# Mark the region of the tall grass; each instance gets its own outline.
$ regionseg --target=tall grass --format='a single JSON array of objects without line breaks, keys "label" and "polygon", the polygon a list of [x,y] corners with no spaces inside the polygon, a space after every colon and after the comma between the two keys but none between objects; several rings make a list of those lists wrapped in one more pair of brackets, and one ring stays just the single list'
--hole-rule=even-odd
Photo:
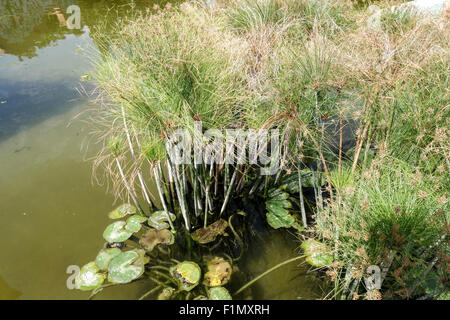
[{"label": "tall grass", "polygon": [[[352,282],[363,288],[365,271],[371,265],[387,265],[391,263],[383,283],[388,298],[408,298],[425,294],[425,287],[413,287],[417,283],[422,281],[421,276],[432,263],[432,257],[441,250],[445,250],[446,246],[441,237],[447,233],[445,226],[449,224],[448,203],[442,199],[443,191],[433,188],[434,184],[426,179],[418,180],[413,167],[401,161],[385,158],[387,159],[374,161],[372,166],[358,176],[350,176],[345,171],[338,176],[341,183],[334,183],[340,196],[338,202],[325,208],[316,215],[316,232],[333,250],[335,260],[333,272],[343,278],[346,272],[352,273]],[[334,293],[338,298],[350,296],[350,284],[342,282],[340,286]],[[342,266],[353,266],[353,269],[344,268]],[[361,292],[355,287],[352,292]],[[393,255],[395,260],[389,262]]]}]

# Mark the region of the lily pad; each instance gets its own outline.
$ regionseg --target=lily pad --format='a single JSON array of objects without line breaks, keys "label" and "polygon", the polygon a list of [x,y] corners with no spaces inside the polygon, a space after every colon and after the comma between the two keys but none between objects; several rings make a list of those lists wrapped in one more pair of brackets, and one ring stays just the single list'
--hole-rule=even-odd
[{"label": "lily pad", "polygon": [[169,300],[172,296],[175,291],[175,289],[171,287],[167,287],[163,288],[159,295],[158,294],[157,300]]},{"label": "lily pad", "polygon": [[148,219],[148,225],[156,229],[157,230],[168,229],[169,227],[168,218],[167,214],[169,214],[170,217],[173,222],[176,218],[176,216],[172,213],[166,213],[165,211],[155,211]]},{"label": "lily pad", "polygon": [[146,251],[142,249],[134,249],[133,251],[137,253],[138,253],[139,256],[134,263],[135,264],[146,264],[150,261],[150,257],[146,255]]},{"label": "lily pad", "polygon": [[228,224],[224,219],[220,219],[211,224],[205,228],[202,228],[198,229],[191,234],[192,239],[197,242],[201,244],[206,244],[212,242],[216,240],[217,236],[225,234],[225,230],[228,226]]},{"label": "lily pad", "polygon": [[312,255],[308,256],[305,260],[310,264],[313,266],[318,267],[322,267],[330,265],[333,261],[333,257],[331,254],[327,253],[313,253]]},{"label": "lily pad", "polygon": [[232,271],[232,268],[229,262],[220,257],[215,257],[207,262],[207,273],[205,274],[203,283],[207,286],[211,287],[222,286],[226,284],[230,279]]},{"label": "lily pad", "polygon": [[277,229],[282,227],[286,228],[290,228],[295,222],[295,218],[291,215],[289,213],[284,207],[276,205],[272,202],[268,201],[266,204],[267,213],[266,214],[267,221],[272,228]]},{"label": "lily pad", "polygon": [[[269,225],[275,229],[282,228],[282,227],[287,228],[294,226],[295,222],[295,218],[291,215],[289,213],[288,209],[292,207],[291,203],[288,199],[290,195],[281,188],[274,188],[269,190],[268,196],[268,200],[266,202],[266,207],[267,211],[266,216]],[[295,183],[295,179],[293,181],[288,183]],[[292,179],[290,176],[287,180]]]},{"label": "lily pad", "polygon": [[130,217],[129,217],[126,222],[125,229],[129,231],[134,233],[138,232],[141,228],[142,226],[141,224],[146,221],[147,221],[147,218],[139,215],[134,215]]},{"label": "lily pad", "polygon": [[318,267],[323,267],[329,265],[333,262],[333,256],[329,252],[328,247],[324,244],[320,242],[313,239],[308,239],[303,242],[301,246],[307,256],[306,261],[313,266]]},{"label": "lily pad", "polygon": [[95,263],[97,267],[101,270],[102,270],[106,271],[110,262],[113,258],[121,253],[121,250],[117,248],[111,248],[107,249],[102,249],[98,254],[95,260]]},{"label": "lily pad", "polygon": [[109,218],[114,219],[119,219],[124,217],[128,215],[131,215],[136,214],[137,210],[136,207],[133,206],[129,204],[122,204],[122,205],[118,207],[114,210],[109,213],[108,216]]},{"label": "lily pad", "polygon": [[169,230],[165,229],[162,230],[150,229],[142,236],[139,242],[142,247],[148,252],[151,252],[158,244],[169,245],[173,244],[174,242],[174,236]]},{"label": "lily pad", "polygon": [[199,266],[194,262],[184,261],[175,266],[170,269],[170,272],[177,281],[178,281],[180,289],[185,291],[189,291],[198,285],[201,277],[201,270]]},{"label": "lily pad", "polygon": [[210,289],[209,288],[208,295],[210,300],[232,300],[232,298],[230,294],[226,288],[222,287],[214,287]]},{"label": "lily pad", "polygon": [[75,284],[77,288],[83,291],[89,291],[101,286],[106,278],[106,275],[101,273],[95,262],[90,262],[81,268],[80,273],[76,276],[75,280]]},{"label": "lily pad", "polygon": [[133,233],[125,229],[126,222],[124,221],[118,221],[108,225],[103,234],[104,239],[110,243],[119,242],[123,242],[128,239],[130,238]]},{"label": "lily pad", "polygon": [[144,271],[144,263],[140,259],[140,254],[135,251],[128,251],[126,252],[122,252],[117,256],[110,261],[108,268],[108,281],[115,283],[128,283],[136,279],[142,275]]}]

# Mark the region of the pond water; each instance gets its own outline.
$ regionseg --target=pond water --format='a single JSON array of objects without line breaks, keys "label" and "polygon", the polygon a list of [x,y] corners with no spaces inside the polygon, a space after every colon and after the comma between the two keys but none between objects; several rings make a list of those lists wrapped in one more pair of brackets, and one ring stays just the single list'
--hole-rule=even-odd
[{"label": "pond water", "polygon": [[[89,33],[96,24],[111,23],[116,17],[128,13],[130,1],[136,11],[165,1],[59,0],[1,0],[0,5],[0,240],[3,245],[0,256],[0,299],[85,299],[90,294],[67,288],[66,281],[69,276],[65,271],[69,265],[82,265],[93,259],[104,242],[101,235],[108,222],[106,214],[114,207],[114,200],[105,187],[91,182],[91,162],[85,160],[95,154],[96,146],[91,144],[86,148],[90,128],[81,118],[73,119],[92,107],[85,95],[80,94],[80,88],[88,86],[79,79],[91,68],[85,49],[95,47]],[[262,299],[297,299],[318,297],[320,289],[306,272],[307,268],[292,264],[259,281],[254,297]],[[296,244],[275,233],[264,244],[252,250],[246,260],[249,268],[256,275],[275,264],[293,256]],[[97,298],[135,299],[148,289],[149,283],[139,283],[104,290]],[[74,4],[81,8],[81,29],[68,29],[65,22],[70,15],[66,13],[67,7]]]}]

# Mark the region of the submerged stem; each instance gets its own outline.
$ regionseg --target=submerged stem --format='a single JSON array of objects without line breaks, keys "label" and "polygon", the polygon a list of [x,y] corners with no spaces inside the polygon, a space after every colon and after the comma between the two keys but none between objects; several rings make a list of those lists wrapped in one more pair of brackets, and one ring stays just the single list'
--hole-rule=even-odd
[{"label": "submerged stem", "polygon": [[283,266],[290,263],[303,258],[307,256],[303,255],[302,256],[298,256],[294,258],[290,259],[280,263],[273,267],[269,269],[252,280],[247,283],[234,293],[235,296],[265,276]]}]

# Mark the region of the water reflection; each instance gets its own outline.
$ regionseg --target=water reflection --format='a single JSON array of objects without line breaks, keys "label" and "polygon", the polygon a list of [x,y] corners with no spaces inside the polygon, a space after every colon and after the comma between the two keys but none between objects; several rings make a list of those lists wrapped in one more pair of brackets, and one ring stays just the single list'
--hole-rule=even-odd
[{"label": "water reflection", "polygon": [[0,5],[0,51],[4,54],[11,54],[17,56],[22,61],[24,57],[31,58],[37,55],[36,50],[48,46],[57,41],[65,38],[66,34],[76,34],[81,35],[83,31],[74,29],[70,30],[60,22],[65,16],[65,12],[68,6],[78,2],[71,0],[63,0],[59,1],[49,0],[1,0]]},{"label": "water reflection", "polygon": [[[106,31],[118,18],[129,14],[133,11],[143,10],[152,6],[155,1],[143,1],[121,0],[112,1],[100,0],[96,1],[86,0],[0,0],[0,49],[3,53],[0,57],[0,141],[13,135],[52,116],[66,111],[80,102],[81,96],[77,90],[80,86],[80,77],[91,68],[83,48],[96,47],[88,32],[100,24]],[[67,13],[67,8],[72,5],[80,6],[81,20],[80,29],[68,29],[67,22],[71,15]],[[162,5],[167,1],[157,1]]]},{"label": "water reflection", "polygon": [[[98,24],[108,24],[111,20],[129,13],[132,10],[140,10],[155,4],[164,5],[167,1],[162,0],[158,1],[134,0],[117,0],[115,1],[107,0],[0,0],[0,54],[11,54],[17,56],[22,61],[24,57],[31,58],[37,56],[37,49],[46,47],[58,41],[64,39],[68,34],[81,35],[87,27],[91,27]],[[67,12],[67,8],[72,5],[76,5],[80,7],[81,17],[81,29],[69,29],[66,22],[70,15]]]}]

